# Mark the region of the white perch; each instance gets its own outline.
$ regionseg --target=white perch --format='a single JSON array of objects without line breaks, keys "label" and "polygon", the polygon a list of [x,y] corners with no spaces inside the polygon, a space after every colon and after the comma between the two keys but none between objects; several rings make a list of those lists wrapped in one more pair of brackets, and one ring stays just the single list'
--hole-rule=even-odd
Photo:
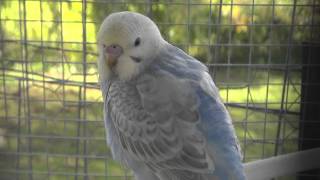
[{"label": "white perch", "polygon": [[313,149],[282,155],[266,159],[260,160],[255,161],[244,164],[245,170],[248,180],[264,180],[276,177],[293,174],[299,172],[314,169],[320,168],[320,148]]}]

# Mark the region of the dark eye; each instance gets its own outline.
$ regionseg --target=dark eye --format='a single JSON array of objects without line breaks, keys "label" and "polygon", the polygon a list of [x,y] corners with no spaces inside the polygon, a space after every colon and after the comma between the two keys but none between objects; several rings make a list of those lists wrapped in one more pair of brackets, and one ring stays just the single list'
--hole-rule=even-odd
[{"label": "dark eye", "polygon": [[139,36],[135,41],[134,44],[135,47],[139,46],[141,42],[141,40]]}]

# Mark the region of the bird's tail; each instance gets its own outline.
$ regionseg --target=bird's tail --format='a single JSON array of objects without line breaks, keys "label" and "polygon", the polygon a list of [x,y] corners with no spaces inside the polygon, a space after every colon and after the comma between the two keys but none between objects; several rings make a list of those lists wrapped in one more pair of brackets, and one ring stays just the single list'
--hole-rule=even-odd
[{"label": "bird's tail", "polygon": [[260,160],[255,161],[244,164],[245,172],[248,180],[263,180],[286,175],[293,174],[297,172],[314,169],[320,168],[320,148],[313,149],[282,155],[266,159]]}]

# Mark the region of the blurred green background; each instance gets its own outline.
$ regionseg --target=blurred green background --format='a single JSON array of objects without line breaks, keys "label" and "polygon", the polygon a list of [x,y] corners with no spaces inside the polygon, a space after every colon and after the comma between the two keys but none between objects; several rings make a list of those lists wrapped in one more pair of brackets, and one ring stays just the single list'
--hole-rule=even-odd
[{"label": "blurred green background", "polygon": [[135,0],[89,0],[85,1],[73,0],[0,0],[0,161],[0,179],[48,179],[52,180],[71,179],[94,179],[123,180],[132,179],[129,170],[124,169],[116,162],[112,160],[110,152],[105,142],[105,132],[102,117],[102,99],[97,81],[96,62],[97,52],[96,43],[96,33],[102,20],[112,12],[127,10],[142,13],[152,18],[158,25],[165,39],[208,65],[211,73],[232,116],[244,155],[244,161],[251,161],[289,152],[297,151],[300,106],[302,52],[304,42],[313,40],[320,31],[319,26],[314,26],[319,20],[319,16],[314,15],[319,11],[319,1],[315,0]]}]

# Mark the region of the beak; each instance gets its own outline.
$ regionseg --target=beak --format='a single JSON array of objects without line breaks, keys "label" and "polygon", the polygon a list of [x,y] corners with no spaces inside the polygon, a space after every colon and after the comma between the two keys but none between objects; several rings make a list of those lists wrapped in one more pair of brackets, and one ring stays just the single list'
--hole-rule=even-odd
[{"label": "beak", "polygon": [[122,55],[123,51],[122,47],[118,45],[114,44],[111,44],[113,45],[105,46],[105,52],[107,55],[107,64],[111,70],[116,64],[117,64],[118,58]]},{"label": "beak", "polygon": [[117,63],[117,57],[113,57],[112,55],[108,54],[107,59],[107,64],[111,70]]}]

